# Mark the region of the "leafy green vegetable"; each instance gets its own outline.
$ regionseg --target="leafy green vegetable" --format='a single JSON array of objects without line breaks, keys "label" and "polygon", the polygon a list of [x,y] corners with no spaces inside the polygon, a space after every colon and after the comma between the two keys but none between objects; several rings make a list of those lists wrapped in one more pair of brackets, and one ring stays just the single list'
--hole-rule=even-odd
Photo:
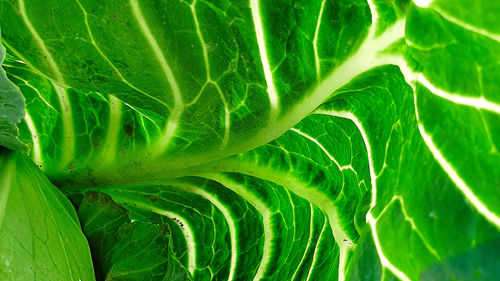
[{"label": "leafy green vegetable", "polygon": [[491,1],[409,0],[227,1],[55,1],[49,5],[34,0],[0,1],[0,22],[9,56],[4,64],[9,79],[19,87],[27,101],[26,116],[20,126],[20,139],[31,147],[30,156],[43,172],[76,203],[84,232],[90,242],[97,279],[169,280],[172,273],[181,279],[210,280],[493,280],[498,274],[500,227],[500,38],[500,5]]},{"label": "leafy green vegetable", "polygon": [[76,212],[69,201],[56,187],[52,185],[39,169],[28,159],[24,156],[14,152],[0,151],[0,275],[3,280],[33,280],[62,281],[95,280],[88,244],[81,230]]},{"label": "leafy green vegetable", "polygon": [[97,279],[112,280],[189,280],[186,271],[175,258],[175,254],[172,251],[172,245],[168,224],[152,224],[148,222],[131,222],[126,210],[118,206],[107,196],[101,193],[89,192],[85,196],[78,210],[78,214],[82,221],[84,232],[90,242],[91,249],[95,255],[94,262],[102,268],[96,269]]},{"label": "leafy green vegetable", "polygon": [[[18,134],[19,134],[17,126],[25,114],[24,109],[25,105],[24,100],[18,88],[13,83],[9,81],[3,68],[0,66],[0,147],[2,146],[9,149],[16,150],[25,150],[26,146],[18,140]],[[5,48],[0,43],[0,65],[5,61]]]}]

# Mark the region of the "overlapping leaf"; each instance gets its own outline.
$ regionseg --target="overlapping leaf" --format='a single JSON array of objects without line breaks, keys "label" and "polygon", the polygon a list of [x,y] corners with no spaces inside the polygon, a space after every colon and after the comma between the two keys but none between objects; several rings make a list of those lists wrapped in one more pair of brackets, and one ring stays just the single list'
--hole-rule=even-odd
[{"label": "overlapping leaf", "polygon": [[94,192],[88,192],[84,197],[78,209],[78,214],[82,221],[84,233],[89,240],[96,267],[96,274],[99,280],[167,280],[177,281],[190,280],[185,268],[182,267],[172,249],[171,233],[167,224],[156,224],[149,222],[132,222],[126,210],[118,206],[105,194]]},{"label": "overlapping leaf", "polygon": [[[20,122],[24,115],[24,108],[25,106],[24,99],[19,90],[7,77],[3,67],[0,67],[0,146],[8,149],[17,150],[26,150],[26,146],[18,140],[19,131],[17,126]],[[0,43],[0,66],[4,62],[6,54],[5,53],[5,48]]]},{"label": "overlapping leaf", "polygon": [[95,280],[88,244],[81,230],[78,218],[74,209],[70,202],[56,187],[52,185],[43,173],[33,164],[31,160],[18,153],[7,151],[0,151],[0,277],[4,280],[29,280],[66,281]]},{"label": "overlapping leaf", "polygon": [[[85,92],[90,91],[114,95],[130,106],[138,108],[158,126],[159,132],[151,139],[152,145],[143,146],[120,165],[130,167],[141,161],[146,171],[156,164],[146,165],[162,158],[170,162],[168,169],[177,169],[244,151],[265,143],[280,135],[305,116],[329,95],[332,91],[314,91],[320,82],[325,83],[330,77],[331,83],[346,82],[331,75],[332,70],[336,69],[354,53],[366,36],[370,22],[370,11],[366,1],[301,1],[294,3],[287,1],[260,2],[154,1],[79,1],[55,2],[48,6],[32,0],[2,1],[0,5],[1,21],[5,35],[4,41],[10,52],[28,65],[29,69],[53,80],[63,115],[64,135],[75,135],[76,130],[72,125],[73,104],[62,89],[75,88]],[[64,154],[69,155],[78,154],[74,139],[65,139]],[[354,67],[352,76],[361,71]]]},{"label": "overlapping leaf", "polygon": [[[405,1],[309,1],[189,2],[94,2],[55,3],[44,16],[36,16],[39,2],[22,0],[15,3],[1,2],[2,24],[9,26],[6,42],[10,51],[27,65],[10,61],[6,68],[11,79],[20,87],[29,102],[21,137],[33,147],[32,157],[58,184],[83,186],[67,190],[75,195],[92,189],[104,192],[129,211],[133,219],[169,224],[177,257],[197,280],[415,280],[438,277],[442,280],[487,280],[496,276],[496,263],[485,260],[500,261],[497,252],[500,223],[499,167],[499,59],[500,47],[496,16],[499,7],[489,1],[476,1],[471,9],[462,2],[438,0],[423,8]],[[462,266],[466,259],[474,266]]]}]

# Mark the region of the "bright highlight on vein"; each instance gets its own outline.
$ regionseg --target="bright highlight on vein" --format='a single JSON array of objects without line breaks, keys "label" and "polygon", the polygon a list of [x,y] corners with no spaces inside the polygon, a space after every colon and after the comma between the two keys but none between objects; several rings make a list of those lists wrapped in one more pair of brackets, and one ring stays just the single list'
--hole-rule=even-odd
[{"label": "bright highlight on vein", "polygon": [[367,0],[367,3],[370,9],[371,17],[371,24],[367,38],[372,38],[375,36],[375,32],[378,26],[379,16],[377,9],[377,7],[373,1],[374,0]]},{"label": "bright highlight on vein", "polygon": [[473,191],[455,170],[442,153],[433,141],[432,136],[427,133],[423,125],[419,123],[418,127],[419,131],[432,154],[438,162],[458,188],[464,195],[467,200],[471,202],[473,206],[477,209],[479,213],[483,215],[486,219],[492,223],[500,230],[500,217],[496,213],[491,210],[475,195]]},{"label": "bright highlight on vein", "polygon": [[496,41],[500,43],[500,34],[481,28],[475,26],[451,15],[440,9],[436,9],[437,12],[444,18],[448,21],[449,21],[463,28],[468,30],[486,37],[492,40]]},{"label": "bright highlight on vein", "polygon": [[313,44],[314,53],[315,59],[315,67],[316,71],[317,81],[320,81],[321,77],[320,64],[320,59],[318,51],[318,40],[319,32],[322,20],[322,18],[326,1],[327,0],[322,0],[321,5],[319,12],[314,35]]},{"label": "bright highlight on vein", "polygon": [[188,254],[188,262],[189,266],[188,268],[189,272],[193,273],[196,267],[196,242],[194,238],[194,233],[190,224],[188,224],[187,220],[181,216],[177,213],[175,213],[159,209],[152,210],[157,213],[168,217],[178,224],[183,231],[185,235],[184,236],[187,242]]},{"label": "bright highlight on vein", "polygon": [[271,250],[273,243],[274,232],[272,229],[271,219],[272,213],[268,206],[252,191],[245,186],[235,182],[224,175],[220,174],[213,173],[209,174],[202,174],[206,177],[218,182],[239,195],[256,208],[262,216],[262,222],[264,226],[264,250],[263,250],[261,262],[253,279],[255,281],[261,280],[262,277],[265,276],[268,270],[268,263],[270,262]]},{"label": "bright highlight on vein", "polygon": [[130,6],[133,14],[145,38],[149,44],[171,88],[174,100],[174,107],[171,113],[162,137],[159,141],[155,151],[163,152],[167,147],[172,139],[177,129],[179,120],[184,107],[183,101],[183,97],[174,73],[167,60],[162,48],[159,45],[154,35],[151,31],[141,10],[137,0],[130,0]]},{"label": "bright highlight on vein", "polygon": [[490,101],[483,97],[472,97],[464,96],[447,92],[435,86],[430,82],[421,74],[420,74],[417,79],[423,85],[430,91],[435,95],[452,102],[458,104],[473,107],[477,109],[481,109],[493,112],[493,113],[500,114],[500,105]]},{"label": "bright highlight on vein", "polygon": [[273,78],[267,52],[265,38],[264,30],[262,21],[261,16],[259,0],[251,0],[250,2],[257,40],[262,63],[262,65],[267,85],[267,90],[269,98],[271,104],[272,114],[276,114],[279,109],[278,94],[274,84]]},{"label": "bright highlight on vein", "polygon": [[425,8],[429,7],[429,5],[434,1],[432,0],[413,0],[413,1],[418,7]]},{"label": "bright highlight on vein", "polygon": [[187,185],[182,184],[174,183],[181,188],[185,188],[189,192],[200,195],[211,202],[224,216],[228,225],[230,234],[231,250],[231,263],[229,271],[229,275],[227,281],[233,281],[236,270],[238,255],[237,234],[238,230],[235,224],[235,220],[231,213],[228,209],[217,197],[201,188],[199,188],[193,185],[185,184]]}]

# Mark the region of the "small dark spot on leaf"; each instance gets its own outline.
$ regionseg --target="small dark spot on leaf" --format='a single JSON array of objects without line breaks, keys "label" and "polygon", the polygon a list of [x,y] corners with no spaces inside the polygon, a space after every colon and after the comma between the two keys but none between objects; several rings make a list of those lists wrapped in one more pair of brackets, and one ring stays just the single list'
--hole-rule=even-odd
[{"label": "small dark spot on leaf", "polygon": [[124,130],[125,134],[129,137],[131,137],[133,133],[133,127],[130,125],[125,125]]},{"label": "small dark spot on leaf", "polygon": [[116,15],[111,15],[111,16],[114,20],[116,17]]}]

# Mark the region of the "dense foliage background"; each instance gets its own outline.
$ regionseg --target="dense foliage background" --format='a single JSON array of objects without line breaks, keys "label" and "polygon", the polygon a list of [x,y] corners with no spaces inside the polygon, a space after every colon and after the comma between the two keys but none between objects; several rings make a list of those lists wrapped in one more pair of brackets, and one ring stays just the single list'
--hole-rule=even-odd
[{"label": "dense foliage background", "polygon": [[436,0],[432,1],[380,0],[227,1],[223,0],[102,1],[86,0],[0,0],[0,24],[2,35],[0,86],[0,280],[203,280],[496,280],[500,274],[500,1]]}]

